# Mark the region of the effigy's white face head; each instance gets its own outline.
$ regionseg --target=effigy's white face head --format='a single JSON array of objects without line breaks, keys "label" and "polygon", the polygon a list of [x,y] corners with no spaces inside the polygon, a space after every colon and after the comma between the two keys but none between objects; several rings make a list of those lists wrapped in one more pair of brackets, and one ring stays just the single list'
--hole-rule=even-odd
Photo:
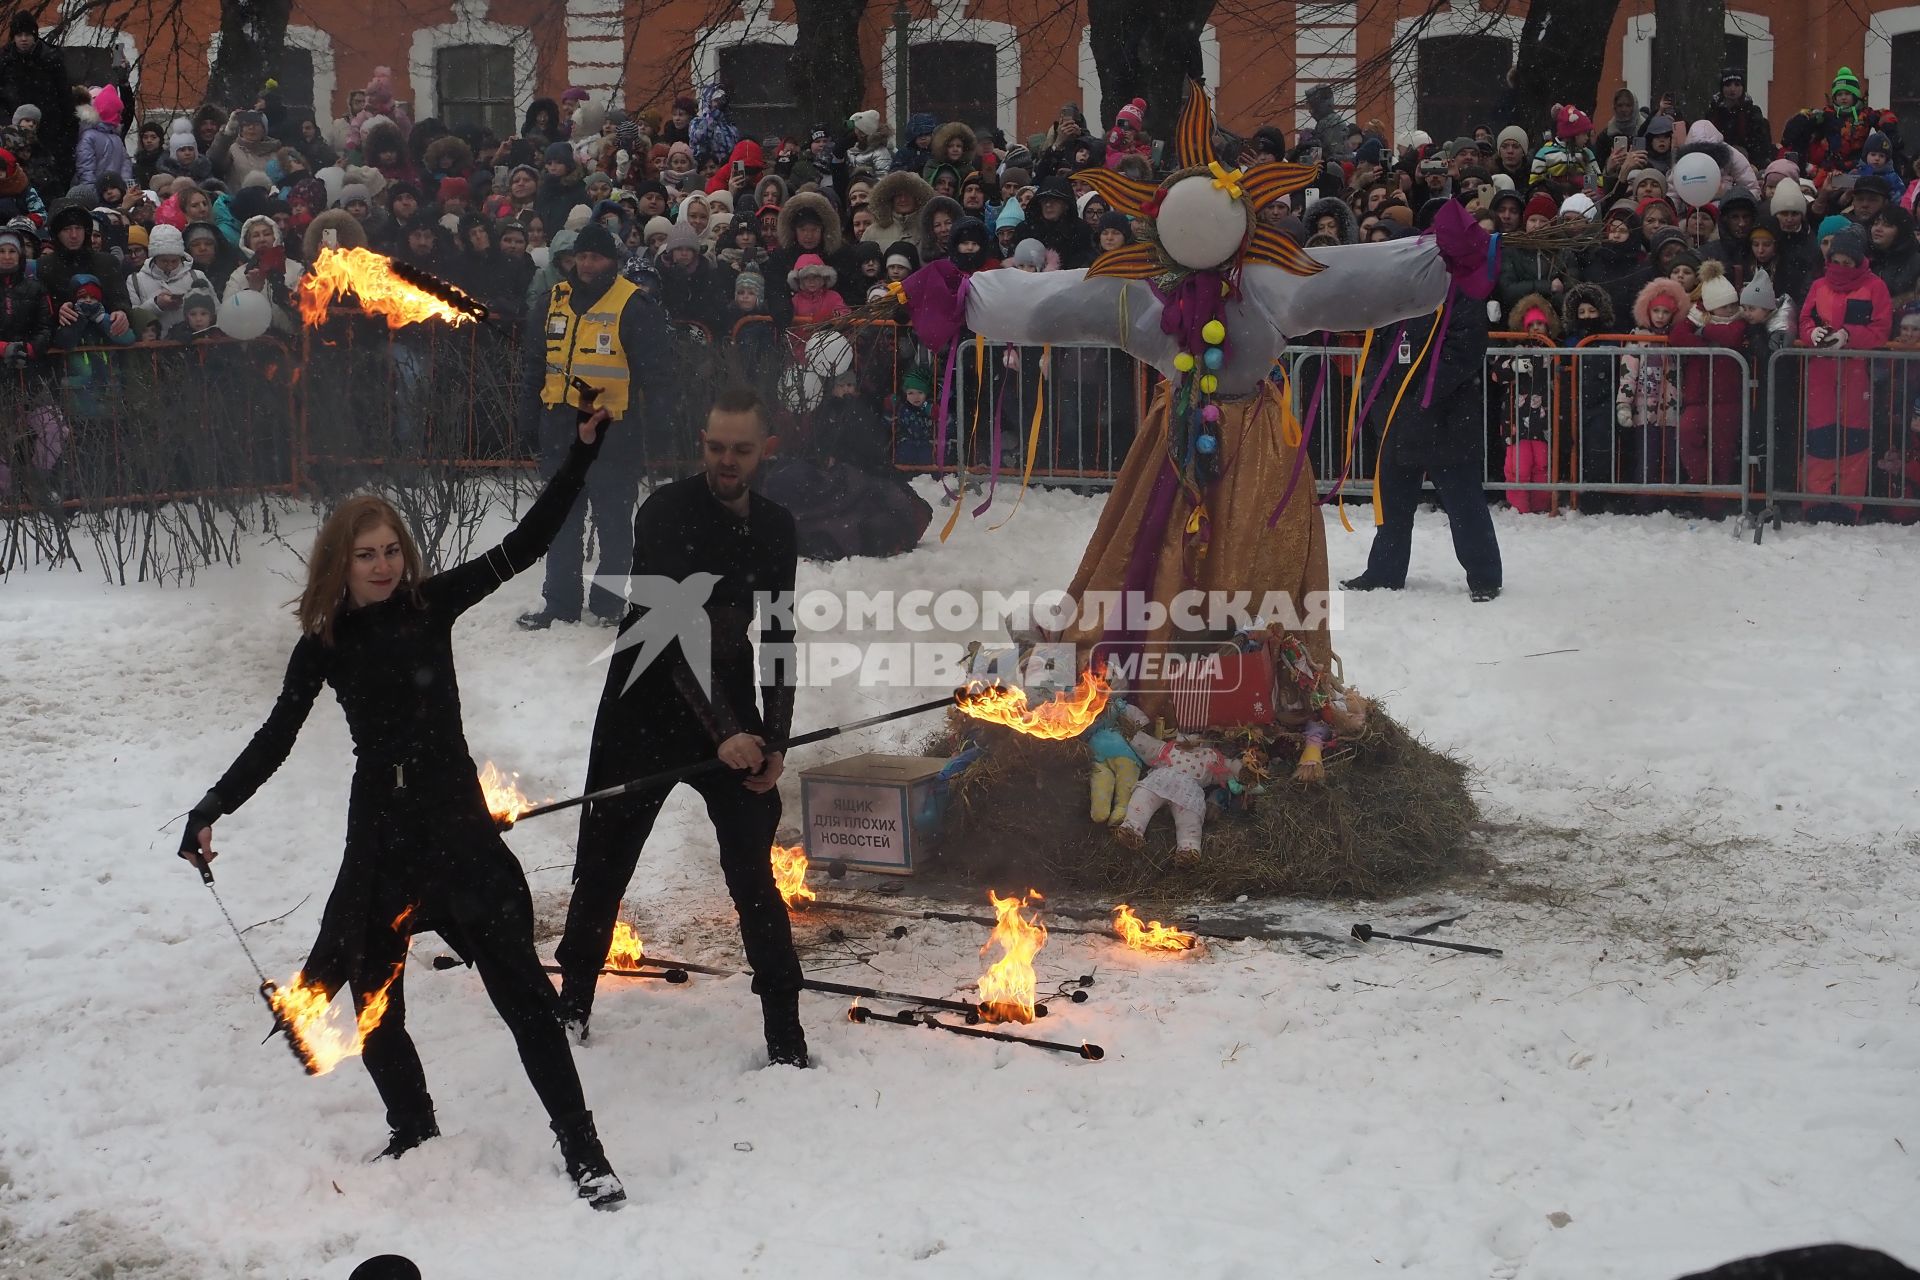
[{"label": "effigy's white face head", "polygon": [[1176,182],[1164,195],[1154,225],[1162,248],[1173,261],[1194,271],[1219,267],[1235,256],[1249,232],[1244,205],[1204,176],[1192,176]]}]

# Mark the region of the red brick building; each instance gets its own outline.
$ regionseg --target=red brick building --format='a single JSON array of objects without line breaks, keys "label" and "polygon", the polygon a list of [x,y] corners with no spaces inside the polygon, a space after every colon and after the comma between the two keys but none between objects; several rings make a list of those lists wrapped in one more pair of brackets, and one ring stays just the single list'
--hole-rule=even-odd
[{"label": "red brick building", "polygon": [[[722,0],[297,0],[281,79],[288,99],[325,117],[343,112],[349,89],[364,86],[376,64],[394,68],[396,94],[419,115],[514,125],[529,98],[576,84],[603,93],[622,85],[629,106],[659,105],[703,79],[724,74],[737,110],[753,128],[800,128],[784,65],[795,36],[790,0],[746,0],[712,21]],[[1362,119],[1380,118],[1400,137],[1419,127],[1440,138],[1485,117],[1499,91],[1523,19],[1459,3],[1437,15],[1407,55],[1352,82],[1357,68],[1372,66],[1425,8],[1421,0],[1376,4],[1275,2],[1255,25],[1243,8],[1203,33],[1203,59],[1225,123],[1245,130],[1264,120],[1292,124],[1301,92],[1322,80],[1342,84],[1339,101]],[[1082,15],[1043,0],[910,0],[912,51],[909,66],[911,108],[1024,133],[1041,130],[1070,99],[1097,117],[1100,92]],[[1871,102],[1920,116],[1920,2],[1865,0],[1841,7],[1784,0],[1731,0],[1726,49],[1711,56],[1746,68],[1750,91],[1777,125],[1792,110],[1821,101],[1835,69],[1846,64],[1864,78]],[[115,33],[78,22],[67,36],[76,73],[99,79],[113,42],[136,61],[141,104],[149,110],[198,102],[213,51],[203,34],[217,29],[215,0],[188,0],[189,20],[176,31]],[[1612,32],[1597,116],[1622,83],[1646,98],[1655,30],[1651,0],[1625,0]],[[889,3],[875,0],[862,30],[872,104],[891,119],[894,88]]]}]

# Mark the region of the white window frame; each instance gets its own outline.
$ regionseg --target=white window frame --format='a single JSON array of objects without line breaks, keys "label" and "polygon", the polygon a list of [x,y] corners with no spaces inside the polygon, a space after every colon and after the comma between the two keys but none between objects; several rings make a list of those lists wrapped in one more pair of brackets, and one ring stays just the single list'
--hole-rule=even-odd
[{"label": "white window frame", "polygon": [[[1870,105],[1885,105],[1884,95],[1890,90],[1892,69],[1892,40],[1896,36],[1920,32],[1920,5],[1906,5],[1872,13],[1861,64]],[[1874,102],[1876,88],[1883,97]]]},{"label": "white window frame", "polygon": [[412,113],[415,119],[438,115],[439,107],[437,92],[437,54],[441,49],[471,45],[507,46],[513,57],[513,111],[522,113],[537,95],[537,49],[530,29],[486,20],[487,0],[455,0],[453,21],[415,30],[411,39],[408,70],[412,93]]},{"label": "white window frame", "polygon": [[[137,90],[140,80],[140,72],[137,43],[130,33],[99,26],[82,18],[68,23],[60,33],[60,46],[108,49],[117,47],[128,62],[128,83]],[[43,39],[48,39],[56,32],[56,26],[42,27],[40,33]],[[126,121],[135,126],[138,122]]]},{"label": "white window frame", "polygon": [[[909,46],[944,42],[981,43],[992,47],[995,54],[995,123],[1013,143],[1018,131],[1021,84],[1021,51],[1018,30],[1009,23],[965,17],[968,0],[934,0],[935,16],[909,23]],[[898,118],[896,95],[898,78],[891,33],[883,37],[882,80],[889,122]],[[895,146],[905,145],[907,140],[895,139]]]},{"label": "white window frame", "polygon": [[[1774,125],[1769,109],[1771,84],[1775,68],[1775,45],[1769,17],[1759,13],[1729,8],[1725,14],[1724,33],[1746,37],[1748,44],[1747,91],[1749,96]],[[1643,106],[1651,106],[1652,89],[1651,48],[1658,24],[1653,14],[1633,15],[1628,19],[1621,47],[1622,78],[1626,87],[1634,92]],[[1604,122],[1608,111],[1604,106],[1598,119]]]},{"label": "white window frame", "polygon": [[[1511,53],[1516,55],[1524,23],[1523,17],[1499,16],[1473,8],[1450,7],[1427,18],[1409,18],[1396,21],[1394,31],[1395,47],[1402,50],[1394,59],[1391,76],[1394,94],[1394,147],[1404,146],[1408,137],[1418,129],[1418,88],[1421,48],[1427,39],[1449,36],[1478,35],[1507,40]],[[1417,26],[1418,38],[1408,39]],[[1448,139],[1434,139],[1443,145]]]},{"label": "white window frame", "polygon": [[[1083,29],[1078,48],[1078,73],[1082,112],[1087,118],[1089,130],[1097,136],[1104,136],[1107,126],[1101,115],[1102,90],[1100,84],[1097,64],[1092,49],[1090,31]],[[1200,37],[1202,71],[1206,86],[1217,98],[1220,88],[1220,42],[1215,24],[1209,23],[1203,27]],[[1009,133],[1009,141],[1015,141]]]},{"label": "white window frame", "polygon": [[[316,122],[324,129],[334,116],[337,87],[337,73],[332,38],[327,32],[311,26],[289,23],[285,33],[285,45],[308,52],[312,60],[314,101],[312,107]],[[216,30],[208,39],[207,60],[210,74],[222,42],[222,34]],[[290,143],[292,139],[281,139]]]}]

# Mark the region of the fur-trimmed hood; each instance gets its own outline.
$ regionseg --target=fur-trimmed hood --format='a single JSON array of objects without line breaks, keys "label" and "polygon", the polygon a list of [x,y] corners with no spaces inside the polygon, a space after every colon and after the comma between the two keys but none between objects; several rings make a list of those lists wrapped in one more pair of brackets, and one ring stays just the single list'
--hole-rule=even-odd
[{"label": "fur-trimmed hood", "polygon": [[1346,201],[1337,197],[1328,196],[1315,201],[1306,210],[1303,221],[1310,234],[1318,218],[1323,215],[1332,215],[1336,220],[1340,242],[1345,246],[1359,243],[1359,221]]},{"label": "fur-trimmed hood", "polygon": [[[963,171],[970,167],[977,153],[978,143],[976,134],[970,127],[961,122],[953,121],[941,125],[933,134],[931,150],[933,162],[938,165],[952,164]],[[960,161],[949,161],[945,154],[946,145],[956,137],[964,141],[964,151]]]},{"label": "fur-trimmed hood", "polygon": [[[934,196],[931,185],[918,174],[907,170],[895,170],[879,180],[872,188],[869,195],[869,209],[874,221],[868,237],[884,244],[906,237],[918,214]],[[893,206],[895,196],[902,191],[911,192],[917,200],[914,214],[904,219],[896,217]],[[874,227],[896,233],[884,237],[872,234]]]},{"label": "fur-trimmed hood", "polygon": [[363,131],[361,156],[368,164],[385,151],[390,150],[397,156],[396,163],[401,166],[407,166],[410,159],[405,138],[398,126],[391,120],[383,119]]},{"label": "fur-trimmed hood", "polygon": [[1537,309],[1547,317],[1549,337],[1557,341],[1563,332],[1561,318],[1552,301],[1542,294],[1535,292],[1523,296],[1509,309],[1506,322],[1508,331],[1516,333],[1524,332],[1526,315]]},{"label": "fur-trimmed hood", "polygon": [[781,209],[777,226],[779,246],[786,249],[795,247],[795,225],[799,214],[804,211],[816,216],[823,229],[822,245],[817,251],[822,257],[831,257],[839,253],[842,247],[842,239],[840,219],[831,202],[821,195],[811,192],[802,192],[791,197]]},{"label": "fur-trimmed hood", "polygon": [[368,239],[364,228],[357,219],[342,209],[331,209],[316,215],[305,231],[303,242],[304,260],[311,265],[322,246],[325,232],[330,229],[336,230],[339,248],[367,247]]},{"label": "fur-trimmed hood", "polygon": [[424,149],[423,162],[428,173],[465,177],[474,169],[474,158],[472,149],[466,141],[452,134],[447,134],[435,139]]},{"label": "fur-trimmed hood", "polygon": [[1664,276],[1657,277],[1646,284],[1635,298],[1632,314],[1636,324],[1643,329],[1651,329],[1650,310],[1655,300],[1665,297],[1672,306],[1676,320],[1687,313],[1691,306],[1691,298],[1678,282]]},{"label": "fur-trimmed hood", "polygon": [[[1583,282],[1569,286],[1563,299],[1560,319],[1562,333],[1584,328],[1589,332],[1605,333],[1613,331],[1616,320],[1611,299],[1606,290],[1596,284]],[[1600,320],[1594,326],[1582,326],[1577,319],[1578,309],[1583,302],[1591,304],[1599,310]]]},{"label": "fur-trimmed hood", "polygon": [[914,227],[914,239],[923,261],[929,263],[940,257],[944,257],[951,246],[951,232],[946,248],[935,245],[932,229],[932,220],[936,213],[944,212],[949,215],[955,228],[967,215],[957,201],[949,197],[934,195],[918,213]]}]

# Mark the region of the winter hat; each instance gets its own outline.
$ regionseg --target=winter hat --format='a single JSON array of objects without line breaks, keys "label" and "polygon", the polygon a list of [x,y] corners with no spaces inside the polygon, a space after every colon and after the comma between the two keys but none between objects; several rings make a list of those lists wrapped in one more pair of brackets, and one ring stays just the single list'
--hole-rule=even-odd
[{"label": "winter hat", "polygon": [[576,233],[574,248],[575,253],[596,253],[617,261],[623,257],[611,232],[598,222],[590,222]]},{"label": "winter hat", "polygon": [[700,247],[700,236],[687,221],[677,221],[669,229],[666,241],[660,247],[659,253],[666,254],[682,248],[698,251]]},{"label": "winter hat", "polygon": [[1559,215],[1564,216],[1576,215],[1590,221],[1596,220],[1598,210],[1592,199],[1583,193],[1574,193],[1566,198],[1559,207]]},{"label": "winter hat", "polygon": [[1885,178],[1877,174],[1869,173],[1858,178],[1853,189],[1856,196],[1863,193],[1878,194],[1884,197],[1891,197],[1892,188]]},{"label": "winter hat", "polygon": [[823,275],[829,288],[836,282],[837,273],[816,254],[803,254],[796,260],[794,268],[788,273],[788,282],[790,287],[798,289],[802,281],[812,275]]},{"label": "winter hat", "polygon": [[101,121],[110,126],[118,127],[122,121],[124,110],[124,105],[117,89],[114,85],[108,84],[95,91],[92,96],[91,102]]},{"label": "winter hat", "polygon": [[906,253],[897,250],[889,252],[885,260],[885,266],[889,268],[897,265],[911,271],[915,269],[915,263]]},{"label": "winter hat", "polygon": [[1842,91],[1853,93],[1857,101],[1864,96],[1861,81],[1849,67],[1842,66],[1836,74],[1829,91],[1829,98]]},{"label": "winter hat", "polygon": [[880,124],[880,113],[876,110],[868,109],[853,113],[849,118],[850,127],[861,135],[870,138],[878,131]]},{"label": "winter hat", "polygon": [[70,277],[69,285],[77,296],[85,296],[97,301],[104,298],[104,290],[99,278],[90,274],[81,273]]},{"label": "winter hat", "polygon": [[1102,233],[1108,230],[1115,230],[1131,238],[1132,234],[1132,223],[1126,214],[1116,211],[1111,211],[1101,217],[1096,231]]},{"label": "winter hat", "polygon": [[441,181],[437,189],[437,200],[443,204],[450,200],[469,201],[471,197],[469,184],[464,178],[451,177]]},{"label": "winter hat", "polygon": [[564,91],[560,98],[561,103],[574,102],[586,102],[590,95],[586,89],[575,86]]},{"label": "winter hat", "polygon": [[1116,126],[1125,123],[1137,132],[1142,126],[1147,103],[1144,99],[1136,97],[1116,112]]},{"label": "winter hat", "polygon": [[1530,140],[1526,130],[1520,126],[1514,125],[1501,130],[1497,138],[1497,145],[1503,145],[1509,141],[1517,141],[1525,150],[1530,144]]},{"label": "winter hat", "polygon": [[11,123],[16,126],[24,122],[30,121],[38,124],[43,118],[40,108],[33,104],[27,103],[16,107],[13,113]]},{"label": "winter hat", "polygon": [[543,154],[543,163],[552,163],[561,162],[571,165],[574,161],[574,155],[571,145],[565,142],[556,142],[548,145]]},{"label": "winter hat", "polygon": [[1091,201],[1099,197],[1099,193],[1091,190],[1076,197],[1076,214],[1084,218],[1087,208]]},{"label": "winter hat", "polygon": [[1819,225],[1816,238],[1823,240],[1847,230],[1852,226],[1851,220],[1843,215],[1835,214],[1824,218]]},{"label": "winter hat", "polygon": [[578,231],[585,227],[592,219],[591,209],[585,204],[577,204],[572,207],[563,223],[563,229]]},{"label": "winter hat", "polygon": [[1524,212],[1525,219],[1540,214],[1550,219],[1558,215],[1559,207],[1551,195],[1540,193],[1535,195],[1527,202]]},{"label": "winter hat", "polygon": [[236,130],[251,125],[265,126],[266,120],[264,113],[250,109],[237,109],[231,113],[228,121],[234,125]]},{"label": "winter hat", "polygon": [[933,379],[931,371],[923,365],[915,365],[905,375],[902,381],[903,390],[917,390],[928,396],[933,394]]},{"label": "winter hat", "polygon": [[215,314],[217,324],[218,306],[217,300],[213,294],[204,290],[196,290],[185,297],[182,306],[182,312],[203,309]]},{"label": "winter hat", "polygon": [[1564,106],[1555,111],[1556,137],[1563,141],[1569,141],[1581,133],[1592,131],[1592,122],[1590,117],[1576,107]]},{"label": "winter hat", "polygon": [[371,196],[366,186],[358,183],[348,183],[343,185],[333,203],[334,207],[343,208],[352,201],[356,200],[371,203]]},{"label": "winter hat", "polygon": [[651,241],[655,235],[670,236],[673,229],[673,222],[661,215],[655,215],[648,220],[643,229],[643,241]]},{"label": "winter hat", "polygon": [[668,160],[676,156],[683,156],[692,161],[694,156],[690,145],[683,141],[672,143],[668,150]]},{"label": "winter hat", "polygon": [[1740,304],[1740,295],[1731,282],[1722,275],[1717,275],[1702,282],[1699,290],[1700,304],[1703,309],[1711,313]]},{"label": "winter hat", "polygon": [[1381,219],[1392,223],[1404,230],[1412,228],[1414,217],[1412,209],[1404,204],[1389,204],[1382,207],[1379,213]]},{"label": "winter hat", "polygon": [[148,234],[148,247],[150,256],[184,256],[185,252],[184,238],[180,229],[168,224],[156,223]]},{"label": "winter hat", "polygon": [[1777,186],[1769,203],[1769,211],[1776,215],[1786,212],[1798,212],[1804,214],[1808,207],[1806,198],[1797,181],[1783,181]]},{"label": "winter hat", "polygon": [[1002,156],[1002,170],[1019,168],[1031,171],[1032,153],[1026,145],[1017,143],[1005,150]]},{"label": "winter hat", "polygon": [[1649,167],[1633,170],[1624,181],[1623,186],[1630,191],[1637,187],[1641,182],[1650,180],[1660,184],[1664,188],[1667,179],[1659,170]]},{"label": "winter hat", "polygon": [[1033,239],[1022,240],[1016,247],[1011,258],[1012,263],[1018,267],[1045,270],[1047,249],[1040,241]]},{"label": "winter hat", "polygon": [[1650,137],[1655,136],[1672,135],[1675,131],[1674,120],[1664,115],[1656,115],[1649,120],[1645,128],[1645,134]]},{"label": "winter hat", "polygon": [[1843,255],[1848,256],[1857,264],[1864,264],[1868,262],[1866,240],[1860,231],[1849,225],[1847,229],[1838,232],[1833,238],[1827,251],[1829,262],[1834,256]]},{"label": "winter hat", "polygon": [[735,277],[734,286],[736,292],[742,288],[750,290],[756,302],[764,301],[766,294],[766,281],[758,271],[747,270],[741,272]]},{"label": "winter hat", "polygon": [[147,228],[134,224],[127,229],[127,239],[129,246],[137,245],[143,247],[148,247],[150,243],[150,234]]},{"label": "winter hat", "polygon": [[1742,306],[1753,307],[1772,311],[1778,304],[1777,297],[1768,273],[1763,269],[1757,271],[1739,295],[1739,301]]},{"label": "winter hat", "polygon": [[705,193],[705,201],[712,212],[731,214],[733,210],[733,197],[731,192],[723,188],[716,191]]}]

